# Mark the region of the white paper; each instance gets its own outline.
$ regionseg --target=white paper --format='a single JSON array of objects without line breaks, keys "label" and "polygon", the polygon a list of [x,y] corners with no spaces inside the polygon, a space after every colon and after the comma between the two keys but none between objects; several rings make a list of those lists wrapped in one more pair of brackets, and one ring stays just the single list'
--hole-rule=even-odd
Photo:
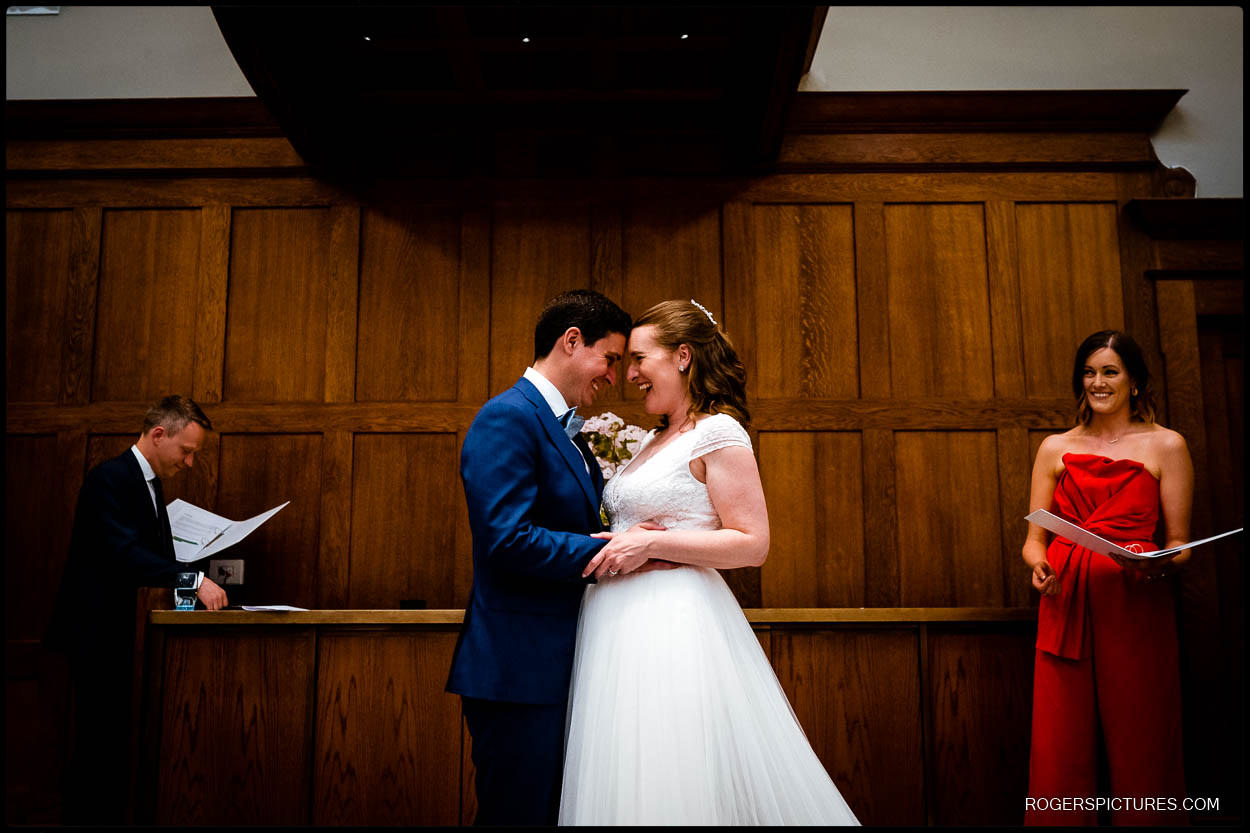
[{"label": "white paper", "polygon": [[244,605],[241,610],[248,611],[267,611],[271,612],[290,611],[305,611],[308,609],[284,605],[258,605],[250,606]]},{"label": "white paper", "polygon": [[289,503],[287,502],[245,521],[236,522],[210,512],[180,499],[176,499],[167,505],[176,558],[180,562],[191,562],[213,555],[239,542]]},{"label": "white paper", "polygon": [[177,561],[184,562],[196,560],[200,551],[219,536],[232,522],[180,499],[168,503],[167,508]]},{"label": "white paper", "polygon": [[1113,554],[1134,560],[1145,560],[1167,556],[1243,531],[1241,528],[1199,540],[1186,543],[1176,547],[1144,552],[1134,552],[1119,546],[1081,527],[1063,519],[1043,509],[1039,509],[1024,517],[1029,521],[1092,551],[1109,555]]}]

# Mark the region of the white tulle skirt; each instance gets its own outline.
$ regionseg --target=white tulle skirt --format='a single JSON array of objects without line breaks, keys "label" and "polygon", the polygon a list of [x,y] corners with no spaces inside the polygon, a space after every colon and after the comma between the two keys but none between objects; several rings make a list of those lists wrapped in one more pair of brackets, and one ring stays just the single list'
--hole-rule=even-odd
[{"label": "white tulle skirt", "polygon": [[689,566],[604,580],[586,591],[582,605],[572,682],[559,822],[563,825],[758,825],[775,824],[854,825],[857,820],[811,748],[760,645],[731,591],[716,570]]}]

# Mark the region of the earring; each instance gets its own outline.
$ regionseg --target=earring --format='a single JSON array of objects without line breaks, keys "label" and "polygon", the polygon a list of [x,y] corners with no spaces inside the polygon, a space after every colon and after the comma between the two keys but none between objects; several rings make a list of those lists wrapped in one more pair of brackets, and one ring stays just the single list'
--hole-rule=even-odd
[{"label": "earring", "polygon": [[687,366],[684,364],[680,365],[679,366],[679,371],[681,372],[685,372]]},{"label": "earring", "polygon": [[1131,388],[1131,396],[1136,396],[1138,392],[1136,387]]}]

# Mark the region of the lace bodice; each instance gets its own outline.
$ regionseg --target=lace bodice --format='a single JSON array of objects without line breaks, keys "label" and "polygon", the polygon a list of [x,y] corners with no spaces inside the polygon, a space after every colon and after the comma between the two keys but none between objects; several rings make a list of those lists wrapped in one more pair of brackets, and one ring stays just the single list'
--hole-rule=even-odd
[{"label": "lace bodice", "polygon": [[[603,496],[604,507],[610,521],[612,531],[623,531],[643,521],[652,520],[670,529],[720,529],[721,522],[711,502],[706,485],[698,481],[689,470],[689,462],[724,447],[737,446],[751,448],[749,435],[737,421],[727,414],[717,414],[701,419],[691,430],[677,438],[634,470],[632,460],[620,469],[607,484]],[[656,436],[653,430],[639,449],[639,455]]]}]

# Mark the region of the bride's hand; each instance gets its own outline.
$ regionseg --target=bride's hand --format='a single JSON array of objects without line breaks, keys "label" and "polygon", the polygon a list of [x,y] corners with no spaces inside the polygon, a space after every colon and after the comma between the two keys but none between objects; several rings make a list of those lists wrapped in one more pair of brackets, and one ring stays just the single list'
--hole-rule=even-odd
[{"label": "bride's hand", "polygon": [[609,542],[606,546],[590,560],[582,574],[583,579],[593,573],[597,580],[606,575],[628,574],[638,569],[650,559],[649,548],[657,533],[665,530],[664,526],[648,521],[636,525],[623,533],[599,532],[592,536]]}]

